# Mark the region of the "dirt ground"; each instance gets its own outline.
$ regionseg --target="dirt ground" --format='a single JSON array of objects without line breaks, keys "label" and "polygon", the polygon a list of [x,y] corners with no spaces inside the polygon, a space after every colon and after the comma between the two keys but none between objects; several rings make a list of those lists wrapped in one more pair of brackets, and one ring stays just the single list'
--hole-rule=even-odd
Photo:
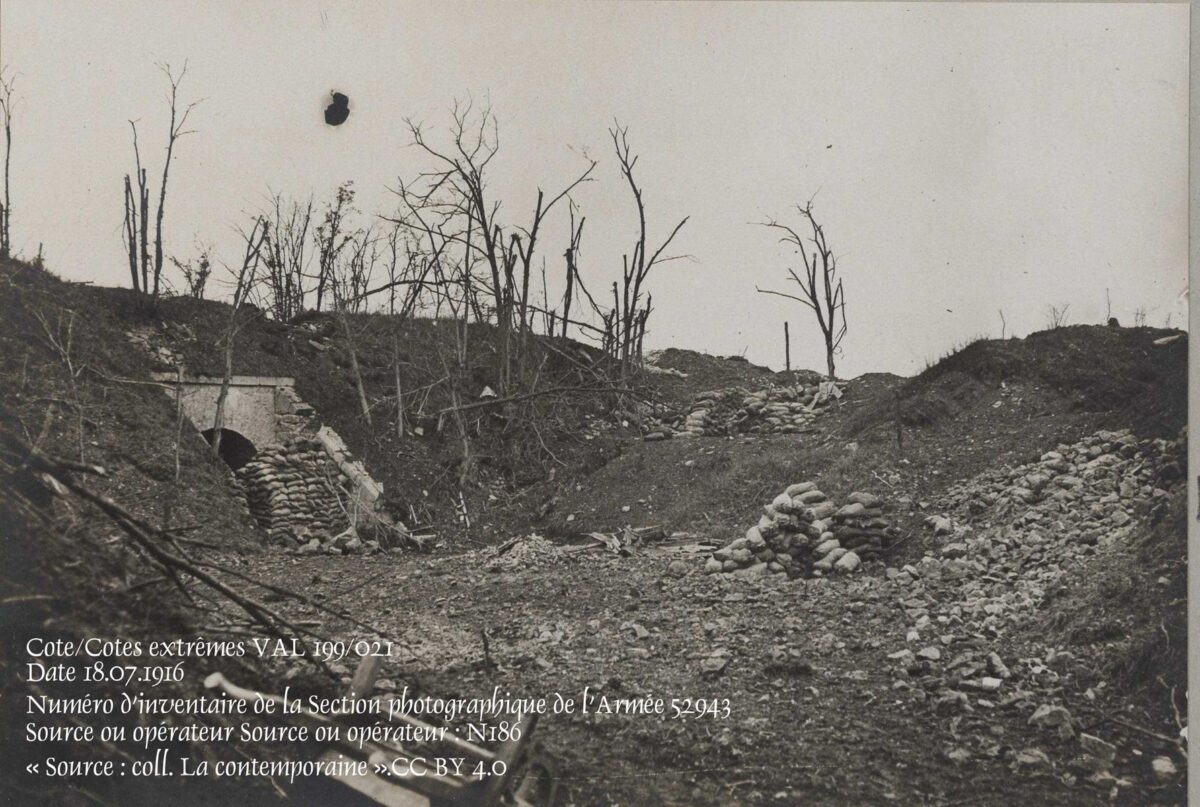
[{"label": "dirt ground", "polygon": [[[941,714],[916,690],[893,688],[900,675],[886,656],[906,645],[893,599],[876,591],[879,573],[857,581],[751,583],[702,575],[697,561],[678,579],[668,569],[677,554],[648,552],[624,558],[599,550],[551,556],[514,570],[488,571],[476,554],[447,558],[380,560],[357,558],[254,558],[254,573],[371,618],[409,654],[390,663],[384,674],[439,694],[486,695],[494,685],[533,695],[582,692],[584,686],[617,697],[730,698],[730,718],[675,721],[644,717],[546,718],[538,733],[546,751],[558,762],[565,805],[884,804],[1108,804],[1112,788],[1062,781],[1073,749],[1028,725],[1028,713],[1015,706],[972,715]],[[1036,745],[1058,759],[1053,773],[1013,773],[1016,750]],[[1182,797],[1179,789],[1141,786],[1118,791],[1124,803],[1171,803]],[[972,744],[972,737],[988,750],[957,762],[949,752]],[[1006,657],[1032,653],[1019,639],[999,648]],[[707,672],[703,661],[715,655],[727,661],[718,673]],[[489,637],[489,659],[484,658],[482,631]],[[1147,740],[1135,736],[1129,741],[1145,749]]]},{"label": "dirt ground", "polygon": [[[1046,622],[994,639],[959,635],[945,652],[996,652],[1013,664],[1071,646],[1080,666],[1054,675],[1054,684],[971,709],[945,708],[891,657],[907,648],[900,590],[888,583],[884,569],[917,561],[929,548],[920,528],[919,499],[934,490],[913,476],[912,513],[896,513],[912,539],[855,578],[744,580],[702,573],[702,554],[690,547],[637,546],[624,556],[562,537],[500,562],[488,548],[447,557],[303,558],[259,554],[242,560],[254,574],[352,611],[398,641],[404,653],[390,662],[384,676],[444,695],[487,695],[495,685],[523,694],[602,692],[614,697],[730,698],[729,718],[673,720],[642,716],[549,717],[537,736],[558,765],[564,805],[1014,804],[1180,803],[1183,782],[1156,783],[1148,760],[1174,747],[1145,733],[1172,734],[1162,692],[1154,685],[1141,701],[1123,687],[1104,688],[1115,649],[1102,641],[1061,642],[1063,625],[1093,624],[1088,615],[1054,613],[1058,634]],[[807,436],[758,440],[706,439],[636,444],[561,508],[579,510],[588,530],[621,521],[687,524],[695,541],[714,539],[747,516],[721,508],[718,493],[738,481],[737,496],[762,496],[746,456],[772,480],[805,478],[818,470],[799,457]],[[1059,599],[1078,609],[1117,594],[1151,613],[1182,593],[1186,569],[1178,560],[1148,566],[1134,546],[1118,545],[1066,571],[1080,583]],[[1064,702],[1083,729],[1118,747],[1120,786],[1112,779],[1090,782],[1078,762],[1079,746],[1029,723],[1037,703]],[[666,484],[667,474],[648,474],[646,468],[683,469],[682,484]],[[641,507],[623,513],[615,504],[641,489]],[[1046,753],[1045,766],[1028,765],[1021,753]],[[889,495],[901,499],[905,478],[894,476]],[[683,515],[705,501],[710,509],[690,521]],[[1143,569],[1116,589],[1119,575]],[[603,519],[582,503],[609,510]],[[296,615],[318,619],[314,609]],[[1148,628],[1129,624],[1131,635]]]}]

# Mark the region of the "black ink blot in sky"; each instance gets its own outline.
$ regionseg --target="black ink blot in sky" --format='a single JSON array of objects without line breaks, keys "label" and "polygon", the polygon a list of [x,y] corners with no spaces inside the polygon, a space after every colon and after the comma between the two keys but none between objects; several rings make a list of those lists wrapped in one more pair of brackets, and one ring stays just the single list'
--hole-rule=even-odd
[{"label": "black ink blot in sky", "polygon": [[346,121],[350,113],[348,96],[339,92],[333,91],[331,93],[333,101],[326,108],[324,112],[324,117],[326,124],[333,126],[339,126]]}]

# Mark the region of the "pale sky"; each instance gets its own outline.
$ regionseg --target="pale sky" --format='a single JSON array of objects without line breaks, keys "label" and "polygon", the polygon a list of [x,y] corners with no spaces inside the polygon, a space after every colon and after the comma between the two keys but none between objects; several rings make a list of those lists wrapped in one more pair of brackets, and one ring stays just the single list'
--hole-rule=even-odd
[{"label": "pale sky", "polygon": [[[354,180],[365,213],[394,209],[385,187],[428,166],[408,143],[403,119],[416,118],[440,134],[455,97],[489,97],[501,127],[494,185],[508,223],[527,222],[539,186],[555,193],[580,171],[582,151],[600,160],[597,179],[573,194],[587,219],[580,269],[595,294],[615,279],[634,236],[635,212],[606,134],[615,117],[630,128],[654,240],[690,214],[674,250],[693,257],[657,268],[649,284],[656,304],[647,345],[695,348],[783,368],[782,322],[791,320],[793,365],[823,369],[823,349],[812,315],[800,305],[755,293],[755,284],[787,290],[786,253],[758,223],[812,197],[844,274],[849,325],[838,375],[887,370],[908,375],[964,340],[1000,334],[1000,309],[1019,336],[1045,326],[1047,304],[1070,304],[1071,322],[1100,322],[1107,289],[1123,325],[1143,306],[1153,325],[1186,321],[1188,13],[1186,4],[505,3],[263,2],[68,2],[1,0],[0,59],[16,77],[13,161],[13,245],[28,258],[43,244],[48,266],[65,278],[112,286],[129,283],[120,235],[123,177],[133,162],[127,119],[138,119],[143,153],[157,172],[166,133],[165,81],[155,62],[190,63],[181,98],[207,98],[190,119],[197,133],[179,142],[169,190],[165,231],[168,253],[188,257],[198,237],[230,263],[240,256],[233,229],[273,191],[329,197],[340,181]],[[567,230],[564,208],[547,222],[543,253],[557,282]],[[320,116],[333,88],[350,95],[352,112],[345,126],[328,128]]]}]

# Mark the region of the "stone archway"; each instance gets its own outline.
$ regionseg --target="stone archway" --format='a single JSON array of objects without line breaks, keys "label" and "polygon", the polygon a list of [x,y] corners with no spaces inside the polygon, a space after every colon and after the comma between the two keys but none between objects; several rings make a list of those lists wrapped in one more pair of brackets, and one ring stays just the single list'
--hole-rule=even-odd
[{"label": "stone archway", "polygon": [[[178,390],[179,403],[188,419],[200,429],[211,429],[216,422],[217,407],[224,389],[225,398],[222,424],[225,430],[238,432],[258,448],[283,443],[306,432],[315,431],[320,425],[313,410],[299,398],[294,389],[294,379],[287,377],[234,376],[229,377],[227,385],[221,377],[200,376],[183,378]],[[173,374],[155,373],[154,379],[163,383],[166,392],[174,397],[176,391],[173,387],[179,381]]]},{"label": "stone archway", "polygon": [[[247,437],[232,429],[226,428],[221,430],[221,439],[218,454],[232,470],[237,471],[251,461],[258,453],[254,444]],[[210,445],[214,443],[216,429],[208,429],[200,433]]]}]

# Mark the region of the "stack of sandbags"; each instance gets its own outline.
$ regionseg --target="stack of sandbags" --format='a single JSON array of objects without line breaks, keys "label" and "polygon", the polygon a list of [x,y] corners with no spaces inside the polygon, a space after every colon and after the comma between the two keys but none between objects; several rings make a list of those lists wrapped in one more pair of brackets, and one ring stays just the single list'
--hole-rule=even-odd
[{"label": "stack of sandbags", "polygon": [[807,576],[821,571],[814,562],[819,556],[815,549],[831,542],[836,546],[829,519],[836,511],[836,505],[811,482],[802,482],[789,487],[766,506],[758,524],[748,530],[746,535],[714,553],[705,565],[709,573],[729,573],[751,577],[769,573]]},{"label": "stack of sandbags", "polygon": [[320,545],[332,542],[334,536],[340,539],[339,551],[353,551],[361,546],[361,542],[356,546],[345,535],[348,525],[343,506],[349,497],[344,487],[348,480],[338,469],[319,443],[307,438],[300,438],[283,445],[265,447],[237,473],[244,486],[251,514],[266,532],[270,542],[290,547],[296,547],[316,541]]},{"label": "stack of sandbags", "polygon": [[869,493],[853,492],[847,498],[847,503],[833,514],[833,535],[838,541],[840,547],[853,552],[860,558],[872,557],[881,553],[888,545],[892,537],[893,530],[883,516],[882,502],[879,497]]},{"label": "stack of sandbags", "polygon": [[702,436],[707,433],[708,417],[708,409],[701,407],[690,412],[686,417],[680,431],[676,432],[678,436]]},{"label": "stack of sandbags", "polygon": [[754,434],[793,433],[800,431],[810,424],[815,414],[811,408],[817,388],[798,386],[760,390],[745,396],[735,419],[737,432]]},{"label": "stack of sandbags", "polygon": [[793,386],[774,386],[754,391],[733,387],[702,392],[694,398],[685,414],[649,416],[642,419],[644,432],[658,439],[674,436],[688,437],[795,433],[806,430],[832,398],[831,394],[821,394],[821,386],[797,384]]}]

